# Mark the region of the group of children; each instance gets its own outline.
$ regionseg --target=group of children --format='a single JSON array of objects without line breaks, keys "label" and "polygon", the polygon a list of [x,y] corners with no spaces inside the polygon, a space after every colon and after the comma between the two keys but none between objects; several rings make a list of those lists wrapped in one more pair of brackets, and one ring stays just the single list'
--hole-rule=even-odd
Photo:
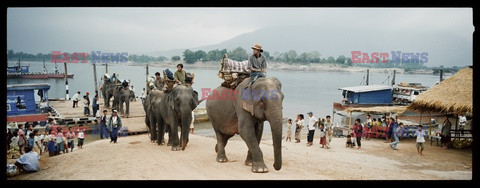
[{"label": "group of children", "polygon": [[53,156],[58,155],[62,152],[67,154],[69,148],[71,153],[74,148],[74,138],[77,137],[78,147],[82,149],[85,136],[85,129],[79,129],[77,134],[68,127],[68,131],[63,131],[59,126],[56,130],[52,130],[42,131],[34,130],[30,124],[28,127],[24,135],[23,125],[19,125],[17,130],[13,131],[13,136],[10,141],[10,148],[15,150],[19,150],[21,156],[25,147],[32,147],[34,151],[35,151],[41,155],[44,152],[48,152],[49,156]]},{"label": "group of children", "polygon": [[[329,149],[330,148],[329,143],[333,134],[333,125],[331,121],[330,120],[331,117],[327,114],[326,119],[320,118],[318,120],[318,127],[320,139],[320,142],[321,148],[325,148]],[[301,139],[300,133],[302,129],[304,126],[304,118],[303,114],[298,114],[295,123],[296,121],[295,137],[296,143],[300,143],[300,137]],[[286,141],[291,141],[292,133],[292,123],[293,125],[292,119],[288,119],[287,123],[288,123],[287,135],[286,136]],[[327,143],[327,139],[328,137],[328,141]]]},{"label": "group of children", "polygon": [[[358,146],[359,150],[361,147],[361,140],[363,136],[368,140],[371,136],[373,128],[377,126],[379,127],[384,126],[386,128],[385,134],[382,134],[392,149],[397,150],[397,146],[399,142],[399,138],[402,136],[404,129],[403,123],[397,124],[395,118],[391,117],[381,120],[383,119],[378,118],[378,122],[374,117],[372,121],[369,114],[367,116],[367,120],[362,124],[360,119],[356,119],[354,124],[351,128],[351,133],[347,135],[346,142],[346,147],[354,148],[352,147]],[[323,118],[318,120],[318,127],[320,134],[320,143],[323,148],[330,148],[329,142],[331,141],[331,137],[333,130],[332,122],[330,122],[330,116],[326,116],[327,120],[326,122]],[[418,129],[415,133],[416,141],[417,152],[419,155],[423,155],[424,144],[427,133],[424,131],[422,131],[422,126],[418,124]],[[295,139],[298,144],[300,141],[300,132],[304,125],[303,114],[298,114],[296,121]],[[292,119],[287,119],[288,126],[286,138],[286,141],[291,141],[292,133]]]}]

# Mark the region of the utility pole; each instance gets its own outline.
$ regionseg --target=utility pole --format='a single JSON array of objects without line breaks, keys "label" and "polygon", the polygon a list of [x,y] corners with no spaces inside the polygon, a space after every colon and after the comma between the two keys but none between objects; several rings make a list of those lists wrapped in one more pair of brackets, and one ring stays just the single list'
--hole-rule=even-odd
[{"label": "utility pole", "polygon": [[64,73],[65,84],[66,90],[66,97],[65,99],[66,101],[71,99],[69,97],[68,82],[67,69],[67,64],[68,63],[64,62],[64,70],[65,68]]},{"label": "utility pole", "polygon": [[393,75],[392,82],[392,86],[395,85],[395,82],[396,70],[394,70]]},{"label": "utility pole", "polygon": [[366,81],[366,85],[369,85],[369,69],[367,69],[367,74]]},{"label": "utility pole", "polygon": [[96,63],[92,63],[93,65],[94,79],[95,89],[95,93],[98,93],[97,78],[96,67]]},{"label": "utility pole", "polygon": [[443,69],[440,69],[440,82],[444,81],[443,80]]}]

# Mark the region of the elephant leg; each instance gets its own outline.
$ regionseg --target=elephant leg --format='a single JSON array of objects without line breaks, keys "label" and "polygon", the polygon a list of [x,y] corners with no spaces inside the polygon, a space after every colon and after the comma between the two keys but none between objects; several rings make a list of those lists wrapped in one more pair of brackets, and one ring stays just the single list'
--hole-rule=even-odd
[{"label": "elephant leg", "polygon": [[171,139],[169,136],[169,140],[172,139],[172,151],[178,151],[182,150],[181,145],[180,147],[180,142],[178,132],[178,124],[177,126],[175,122],[174,124],[169,127],[171,128],[170,130],[171,134],[170,132]]},{"label": "elephant leg", "polygon": [[157,119],[157,125],[158,123],[156,138],[158,146],[159,145],[164,145],[165,143],[164,138],[165,130],[164,132],[165,128],[165,124],[162,118],[160,117],[158,118]]},{"label": "elephant leg", "polygon": [[128,118],[129,114],[129,107],[130,103],[129,105],[130,101],[128,99],[125,104],[126,104],[126,115]]},{"label": "elephant leg", "polygon": [[228,160],[225,153],[225,147],[227,144],[228,140],[230,137],[219,132],[220,131],[215,131],[217,140],[217,143],[215,147],[215,151],[217,152],[217,156],[216,161],[222,163],[227,162]]},{"label": "elephant leg", "polygon": [[169,140],[168,138],[167,146],[172,146],[172,141],[171,137],[172,139],[170,128],[170,126],[166,125],[165,127],[165,131],[168,132]]},{"label": "elephant leg", "polygon": [[157,138],[157,134],[156,130],[158,122],[157,121],[153,115],[149,115],[150,132],[151,136],[151,142],[155,142]]},{"label": "elephant leg", "polygon": [[252,172],[259,173],[263,173],[268,172],[268,169],[263,160],[263,154],[259,146],[259,141],[257,140],[255,124],[256,123],[252,116],[248,114],[245,113],[240,115],[238,119],[239,119],[239,131],[240,135],[242,138],[246,143],[248,148],[251,153],[252,163],[252,169],[251,167]]},{"label": "elephant leg", "polygon": [[[259,145],[263,134],[264,123],[263,122],[261,123],[256,124],[255,129],[255,134]],[[252,165],[252,156],[250,150],[248,150],[247,157],[245,161],[245,165],[250,166]]]}]

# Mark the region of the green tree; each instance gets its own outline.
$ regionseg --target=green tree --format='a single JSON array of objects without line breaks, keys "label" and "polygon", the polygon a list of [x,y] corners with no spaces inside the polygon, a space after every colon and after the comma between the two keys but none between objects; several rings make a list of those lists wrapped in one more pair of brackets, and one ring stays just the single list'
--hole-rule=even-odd
[{"label": "green tree", "polygon": [[178,61],[180,61],[181,57],[179,56],[172,56],[171,60],[175,62]]},{"label": "green tree", "polygon": [[248,60],[248,55],[245,49],[241,48],[242,47],[237,47],[237,48],[233,50],[228,53],[228,57],[233,60],[237,61],[241,61]]},{"label": "green tree", "polygon": [[308,61],[312,63],[320,63],[321,61],[321,56],[320,52],[316,51],[311,51],[313,52],[308,53]]},{"label": "green tree", "polygon": [[184,61],[188,64],[192,64],[196,62],[196,56],[194,52],[188,49],[186,49],[183,53],[183,57]]},{"label": "green tree", "polygon": [[289,62],[295,62],[297,59],[297,54],[295,50],[289,50],[286,55],[286,61]]},{"label": "green tree", "polygon": [[344,55],[340,55],[336,60],[336,62],[337,64],[346,65],[346,57]]},{"label": "green tree", "polygon": [[331,64],[335,63],[335,58],[334,58],[331,56],[330,55],[326,61],[326,63],[331,63]]},{"label": "green tree", "polygon": [[195,52],[195,60],[197,61],[201,60],[202,61],[207,61],[207,57],[206,59],[207,55],[206,52],[202,51],[203,50],[199,50]]}]

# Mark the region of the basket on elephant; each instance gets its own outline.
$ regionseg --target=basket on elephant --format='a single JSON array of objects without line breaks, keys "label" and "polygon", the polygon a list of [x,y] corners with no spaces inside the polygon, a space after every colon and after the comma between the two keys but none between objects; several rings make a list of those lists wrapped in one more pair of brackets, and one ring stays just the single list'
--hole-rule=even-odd
[{"label": "basket on elephant", "polygon": [[246,78],[250,76],[250,71],[248,68],[248,60],[242,61],[241,62],[233,60],[228,58],[226,54],[222,57],[221,66],[218,75],[221,79],[226,80],[222,84],[222,86],[232,88],[232,89],[242,81]]}]

